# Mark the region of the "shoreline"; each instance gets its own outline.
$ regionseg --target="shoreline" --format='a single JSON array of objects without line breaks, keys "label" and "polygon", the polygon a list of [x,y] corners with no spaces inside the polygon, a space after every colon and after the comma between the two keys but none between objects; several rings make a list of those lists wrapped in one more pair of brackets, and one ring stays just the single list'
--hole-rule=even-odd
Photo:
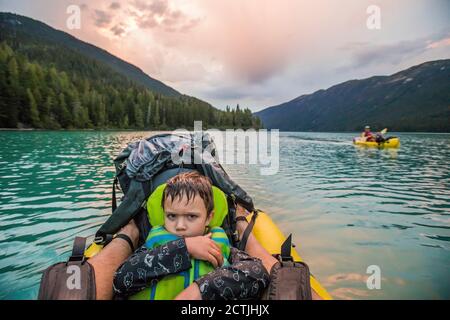
[{"label": "shoreline", "polygon": [[[111,129],[50,129],[21,128],[0,128],[0,132],[3,131],[38,131],[69,132],[81,131],[96,132],[115,132],[120,131],[139,132],[170,132],[178,129],[121,129],[119,128]],[[281,133],[360,133],[360,131],[278,131]],[[428,131],[430,132],[422,131],[393,131],[389,133],[393,133],[400,134],[404,133],[427,134],[450,134],[450,132],[440,132]],[[247,130],[249,129],[237,128],[229,128],[225,129],[211,128],[212,129],[216,129],[221,131],[242,129],[243,130]],[[265,130],[269,131],[278,129],[254,129],[257,131],[261,130]],[[194,129],[186,129],[189,131],[194,131]],[[203,131],[210,130],[207,129]]]}]

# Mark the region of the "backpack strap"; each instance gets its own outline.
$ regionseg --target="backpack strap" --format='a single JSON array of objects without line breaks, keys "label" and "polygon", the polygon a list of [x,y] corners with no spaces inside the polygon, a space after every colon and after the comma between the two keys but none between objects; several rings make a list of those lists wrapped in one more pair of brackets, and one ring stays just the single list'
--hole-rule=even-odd
[{"label": "backpack strap", "polygon": [[116,175],[113,182],[112,193],[112,212],[113,214],[117,207],[116,192],[116,187],[118,182],[118,178]]},{"label": "backpack strap", "polygon": [[113,235],[129,222],[133,218],[138,214],[148,195],[145,194],[146,190],[144,182],[140,182],[135,180],[131,180],[130,186],[128,191],[120,204],[114,212],[100,228],[95,235],[95,243],[104,245],[107,241],[109,236]]},{"label": "backpack strap", "polygon": [[75,237],[75,239],[73,245],[72,253],[70,257],[69,258],[67,263],[72,262],[77,262],[81,264],[83,264],[85,261],[84,253],[86,244],[86,238],[84,237]]},{"label": "backpack strap", "polygon": [[258,215],[258,210],[255,210],[253,213],[251,220],[248,225],[244,232],[242,237],[238,245],[238,249],[244,251],[250,234],[251,233],[255,223],[256,219]]}]

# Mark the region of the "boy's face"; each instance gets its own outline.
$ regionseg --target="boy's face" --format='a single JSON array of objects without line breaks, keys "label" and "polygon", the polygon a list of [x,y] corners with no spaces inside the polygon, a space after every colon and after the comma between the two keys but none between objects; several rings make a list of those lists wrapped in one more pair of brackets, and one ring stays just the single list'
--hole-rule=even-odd
[{"label": "boy's face", "polygon": [[164,225],[167,231],[182,237],[190,237],[203,235],[206,227],[212,218],[213,214],[208,215],[202,198],[197,195],[188,202],[186,196],[184,195],[180,198],[178,197],[174,199],[167,197],[164,202],[164,213],[165,223]]}]

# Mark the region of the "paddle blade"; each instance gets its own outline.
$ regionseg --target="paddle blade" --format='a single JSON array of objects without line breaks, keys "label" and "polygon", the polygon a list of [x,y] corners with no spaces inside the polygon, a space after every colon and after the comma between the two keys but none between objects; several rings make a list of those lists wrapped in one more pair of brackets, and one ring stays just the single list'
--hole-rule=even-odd
[{"label": "paddle blade", "polygon": [[384,135],[387,133],[388,129],[386,128],[384,129],[380,132],[383,136]]}]

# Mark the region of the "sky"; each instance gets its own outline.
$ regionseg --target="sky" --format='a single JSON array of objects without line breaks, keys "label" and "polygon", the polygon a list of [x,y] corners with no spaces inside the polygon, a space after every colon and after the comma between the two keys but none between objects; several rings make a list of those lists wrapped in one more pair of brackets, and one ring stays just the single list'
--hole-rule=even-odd
[{"label": "sky", "polygon": [[[360,79],[376,75],[388,75],[426,61],[450,58],[450,0],[319,0],[314,1],[298,0],[95,0],[16,0],[12,1],[0,0],[0,11],[12,12],[39,20],[55,28],[69,33],[82,40],[93,44],[137,66],[150,76],[163,82],[181,92],[204,100],[221,109],[238,104],[256,111],[291,100],[303,94],[308,94],[351,79]],[[80,7],[80,29],[70,29],[66,23],[72,14],[66,11],[71,4]]]}]

